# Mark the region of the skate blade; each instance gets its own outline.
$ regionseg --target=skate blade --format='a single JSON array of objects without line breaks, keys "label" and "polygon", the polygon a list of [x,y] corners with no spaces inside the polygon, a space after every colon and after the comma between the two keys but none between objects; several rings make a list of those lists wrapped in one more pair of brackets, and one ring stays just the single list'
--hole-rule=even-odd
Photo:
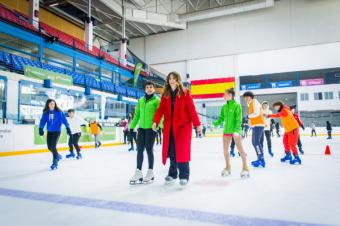
[{"label": "skate blade", "polygon": [[250,178],[250,175],[241,175],[241,179],[246,179]]},{"label": "skate blade", "polygon": [[144,184],[150,184],[154,182],[154,178],[150,179],[152,180],[146,181],[141,182]]},{"label": "skate blade", "polygon": [[130,181],[129,184],[132,185],[136,185],[143,184],[143,179],[141,179],[137,181]]}]

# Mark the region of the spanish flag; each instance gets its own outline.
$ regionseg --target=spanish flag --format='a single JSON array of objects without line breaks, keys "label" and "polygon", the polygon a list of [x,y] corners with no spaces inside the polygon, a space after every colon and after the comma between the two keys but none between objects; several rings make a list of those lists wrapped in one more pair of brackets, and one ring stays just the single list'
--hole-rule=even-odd
[{"label": "spanish flag", "polygon": [[218,98],[223,97],[225,90],[229,88],[233,88],[235,85],[235,78],[233,77],[229,77],[225,78],[208,79],[202,80],[192,80],[191,83],[191,94],[195,99],[212,98]]}]

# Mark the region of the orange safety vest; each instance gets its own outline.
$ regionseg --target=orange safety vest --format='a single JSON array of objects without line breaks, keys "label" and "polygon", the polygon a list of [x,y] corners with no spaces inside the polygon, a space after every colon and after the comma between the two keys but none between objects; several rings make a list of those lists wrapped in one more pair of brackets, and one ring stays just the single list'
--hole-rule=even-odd
[{"label": "orange safety vest", "polygon": [[90,123],[91,134],[96,135],[98,135],[100,131],[98,124],[99,123]]},{"label": "orange safety vest", "polygon": [[287,113],[287,116],[280,116],[282,124],[285,130],[285,132],[289,132],[297,128],[299,128],[299,124],[298,123],[294,117],[291,111],[286,107],[285,107],[281,110],[284,111]]},{"label": "orange safety vest", "polygon": [[[265,120],[263,114],[261,112],[261,108],[260,110],[260,115],[256,117],[252,118],[249,118],[250,122],[250,126],[265,126]],[[249,104],[249,114],[253,114],[255,112],[254,105],[254,100],[250,100],[252,101]]]}]

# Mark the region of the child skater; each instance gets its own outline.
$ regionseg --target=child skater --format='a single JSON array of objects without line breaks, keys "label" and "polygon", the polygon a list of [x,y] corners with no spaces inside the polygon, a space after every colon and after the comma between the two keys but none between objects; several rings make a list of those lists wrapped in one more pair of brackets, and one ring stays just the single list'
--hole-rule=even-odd
[{"label": "child skater", "polygon": [[[271,140],[271,130],[270,132],[271,127],[271,123],[269,118],[267,118],[266,120],[265,118],[265,123],[264,132],[261,138],[261,144],[263,148],[264,138],[265,135],[266,139],[269,154],[270,154],[272,158],[274,155],[272,151]],[[262,102],[262,113],[266,115],[272,114],[272,112],[269,108],[269,105],[267,101],[263,101],[265,102]]]},{"label": "child skater", "polygon": [[219,118],[212,124],[216,127],[222,123],[224,123],[223,140],[224,151],[225,163],[226,163],[225,167],[222,171],[221,176],[231,176],[231,167],[229,149],[230,144],[233,138],[237,147],[239,153],[242,159],[243,167],[241,173],[241,178],[245,178],[249,177],[249,171],[247,163],[247,157],[242,145],[242,110],[241,105],[234,100],[235,92],[233,88],[225,90],[224,99],[226,100],[226,104],[223,105]]},{"label": "child skater", "polygon": [[[299,134],[299,124],[298,124],[289,108],[290,107],[285,106],[281,101],[278,101],[273,104],[274,109],[279,113],[275,114],[271,114],[267,116],[270,118],[281,118],[281,121],[285,131],[283,138],[283,142],[285,150],[285,155],[282,159],[281,157],[281,162],[290,161],[290,164],[297,164],[295,163],[301,164],[301,160],[298,154],[297,145],[298,138]],[[291,151],[293,152],[294,158],[295,159],[292,158]]]},{"label": "child skater", "polygon": [[[155,88],[153,82],[147,82],[145,85],[145,95],[139,99],[131,125],[129,129],[134,129],[139,121],[139,126],[137,138],[137,168],[133,177],[131,179],[129,183],[133,185],[137,183],[150,183],[154,181],[154,175],[153,171],[154,159],[153,149],[156,133],[152,128],[155,113],[158,107],[160,102],[159,98],[155,94]],[[148,156],[148,161],[149,167],[146,176],[143,178],[142,168],[145,148]]]},{"label": "child skater", "polygon": [[130,149],[129,147],[128,151],[134,151],[134,140],[137,145],[137,135],[136,128],[132,129],[131,130],[131,125],[134,115],[134,113],[132,112],[130,112],[129,115],[127,126],[129,130],[129,135],[130,145]]},{"label": "child skater", "polygon": [[81,136],[81,126],[85,126],[86,124],[86,122],[82,119],[75,115],[75,110],[73,109],[69,109],[68,112],[68,120],[70,127],[71,131],[71,135],[69,136],[69,140],[68,144],[69,146],[70,154],[66,155],[66,158],[74,158],[75,156],[73,149],[74,148],[76,149],[77,155],[76,157],[78,160],[82,158],[81,151],[81,150],[78,143]]},{"label": "child skater", "polygon": [[167,76],[165,85],[159,108],[158,108],[154,118],[154,122],[152,126],[155,132],[161,120],[162,116],[164,116],[164,123],[162,153],[162,163],[165,165],[167,158],[170,157],[170,165],[168,174],[165,178],[166,184],[171,184],[179,177],[180,181],[179,182],[183,188],[188,184],[190,173],[190,168],[189,163],[191,159],[191,149],[192,131],[194,126],[200,135],[202,132],[202,128],[190,91],[185,88],[181,80],[180,74],[176,72],[170,72]]},{"label": "child skater", "polygon": [[243,94],[243,96],[247,104],[249,109],[249,113],[248,115],[250,123],[250,125],[252,128],[252,144],[256,152],[258,160],[251,162],[252,166],[257,167],[265,167],[265,162],[263,152],[263,147],[261,144],[261,138],[263,134],[265,123],[264,117],[262,113],[261,106],[257,99],[254,98],[254,94],[252,92],[248,91]]},{"label": "child skater", "polygon": [[[299,116],[296,112],[295,109],[296,105],[294,106],[290,106],[291,111],[294,117],[298,123],[300,127],[304,130],[305,130],[305,128]],[[300,153],[301,154],[302,154],[303,156],[304,152],[302,148],[302,143],[300,138],[300,134],[299,133],[297,145]]]},{"label": "child skater", "polygon": [[100,132],[102,129],[101,125],[96,121],[98,120],[93,120],[89,125],[91,133],[94,137],[95,145],[95,149],[98,149],[102,144],[100,140],[99,139]]},{"label": "child skater", "polygon": [[59,155],[56,147],[61,133],[61,128],[63,123],[64,124],[66,128],[68,136],[69,135],[71,135],[71,132],[69,124],[64,114],[53,99],[48,99],[46,102],[41,119],[40,118],[39,131],[39,135],[42,136],[44,135],[44,128],[46,123],[47,125],[47,143],[48,149],[52,152],[53,156],[53,161],[51,166],[51,170],[54,170],[58,168],[58,162],[61,158],[61,155]]}]

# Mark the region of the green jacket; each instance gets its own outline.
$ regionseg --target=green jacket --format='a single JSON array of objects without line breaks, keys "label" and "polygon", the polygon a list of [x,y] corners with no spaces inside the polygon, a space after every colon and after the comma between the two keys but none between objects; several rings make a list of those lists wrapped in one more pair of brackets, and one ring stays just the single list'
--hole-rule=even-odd
[{"label": "green jacket", "polygon": [[230,100],[222,107],[220,115],[216,122],[212,122],[215,127],[221,124],[222,123],[224,123],[224,129],[223,133],[226,134],[232,134],[236,132],[236,133],[241,134],[242,128],[241,130],[242,118],[242,110],[241,105],[234,100]]},{"label": "green jacket", "polygon": [[152,127],[154,116],[159,105],[160,101],[158,97],[157,96],[153,96],[152,98],[147,101],[146,101],[145,97],[140,98],[137,105],[133,119],[130,128],[134,129],[137,125],[139,121],[139,128],[145,129],[149,129],[152,128]]}]

